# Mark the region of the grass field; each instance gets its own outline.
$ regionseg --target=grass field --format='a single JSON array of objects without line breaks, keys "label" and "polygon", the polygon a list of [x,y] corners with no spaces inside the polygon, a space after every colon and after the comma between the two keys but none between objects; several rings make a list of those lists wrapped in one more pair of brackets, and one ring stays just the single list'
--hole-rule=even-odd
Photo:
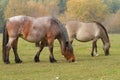
[{"label": "grass field", "polygon": [[[90,56],[91,46],[91,42],[85,43],[81,43],[77,41],[74,42],[73,45],[74,50],[76,59],[76,62],[74,63],[68,63],[65,59],[61,54],[59,45],[57,41],[55,41],[54,54],[58,62],[56,63],[50,63],[49,60],[49,52],[47,47],[43,50],[41,55],[40,58],[41,62],[37,63],[34,62],[33,59],[37,49],[33,43],[30,43],[25,41],[21,39],[19,41],[18,49],[19,55],[23,62],[24,63],[19,64],[15,64],[14,59],[13,51],[11,49],[10,58],[10,62],[12,63],[7,65],[2,62],[2,51],[0,47],[1,54],[0,52],[0,80],[120,80],[120,34],[110,34],[109,37],[110,37],[111,45],[110,52],[110,56],[104,56],[104,53],[102,49],[102,44],[100,39],[98,42],[98,51],[100,55],[97,57],[92,57]],[[0,35],[0,45],[2,45],[2,35]]]}]

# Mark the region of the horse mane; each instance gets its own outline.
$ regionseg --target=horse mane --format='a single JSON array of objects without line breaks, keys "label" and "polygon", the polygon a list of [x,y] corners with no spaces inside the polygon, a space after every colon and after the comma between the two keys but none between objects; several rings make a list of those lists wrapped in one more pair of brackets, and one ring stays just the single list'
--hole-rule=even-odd
[{"label": "horse mane", "polygon": [[105,32],[108,39],[109,40],[108,34],[106,28],[100,23],[96,21],[92,21],[101,27]]},{"label": "horse mane", "polygon": [[59,28],[61,31],[60,33],[62,38],[64,39],[62,40],[64,45],[66,46],[61,48],[65,49],[62,51],[65,51],[68,47],[70,51],[73,51],[72,45],[70,44],[68,35],[67,31],[65,27],[57,18],[54,17],[51,19],[57,23]]},{"label": "horse mane", "polygon": [[68,42],[69,40],[67,31],[63,24],[56,18],[54,17],[52,17],[52,20],[58,24],[60,26],[58,26],[62,32],[61,33],[65,40],[65,42]]}]

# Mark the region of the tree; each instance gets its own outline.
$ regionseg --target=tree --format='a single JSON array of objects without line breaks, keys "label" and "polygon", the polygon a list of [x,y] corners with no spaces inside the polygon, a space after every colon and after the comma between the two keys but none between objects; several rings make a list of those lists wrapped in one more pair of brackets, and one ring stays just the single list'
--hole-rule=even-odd
[{"label": "tree", "polygon": [[28,0],[9,0],[8,4],[5,11],[4,12],[4,18],[8,18],[16,15],[25,15],[27,7],[26,3],[27,5],[27,1],[30,1]]},{"label": "tree", "polygon": [[68,1],[64,0],[58,0],[59,13],[64,13],[64,12],[66,9],[66,2]]},{"label": "tree", "polygon": [[104,0],[105,4],[107,4],[107,5],[109,8],[111,13],[116,13],[120,8],[120,0]]},{"label": "tree", "polygon": [[3,14],[4,16],[4,11],[8,2],[8,0],[0,0],[0,32],[2,32],[2,28],[4,23],[4,19]]},{"label": "tree", "polygon": [[108,20],[107,18],[106,25],[109,30],[109,32],[115,33],[117,33],[115,32],[120,33],[120,18],[119,20],[120,16],[120,10],[119,10],[115,13],[117,14],[111,14],[111,16]]},{"label": "tree", "polygon": [[66,13],[70,18],[79,20],[84,21],[97,21],[101,22],[108,16],[109,12],[109,10],[106,4],[103,4],[105,3],[101,0],[69,0],[67,3],[67,9]]},{"label": "tree", "polygon": [[56,5],[57,7],[55,0],[53,1],[55,2],[48,0],[44,0],[46,1],[41,0],[43,1],[39,0],[41,1],[37,0],[9,0],[9,2],[4,13],[4,17],[7,18],[12,17],[10,16],[23,15],[34,16],[35,17],[42,16],[46,16],[52,14],[50,15],[54,15],[57,11],[58,13],[57,9]]}]

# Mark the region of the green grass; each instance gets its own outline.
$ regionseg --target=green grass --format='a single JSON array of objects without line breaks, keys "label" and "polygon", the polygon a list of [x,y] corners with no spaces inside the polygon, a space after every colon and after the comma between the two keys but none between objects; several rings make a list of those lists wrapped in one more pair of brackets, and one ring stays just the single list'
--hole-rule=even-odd
[{"label": "green grass", "polygon": [[[86,43],[82,43],[77,41],[74,42],[73,45],[74,50],[76,59],[76,63],[68,63],[65,59],[61,54],[59,45],[57,41],[55,41],[54,54],[58,62],[56,63],[50,63],[49,60],[49,52],[47,47],[43,50],[41,55],[40,58],[41,62],[37,63],[36,64],[33,60],[34,56],[37,51],[38,47],[37,49],[33,43],[31,43],[27,42],[21,39],[19,41],[18,49],[19,55],[23,62],[24,63],[19,64],[15,64],[14,59],[13,51],[11,49],[10,56],[10,62],[12,63],[7,65],[2,62],[2,53],[1,48],[0,51],[1,51],[0,58],[0,80],[119,80],[120,78],[120,38],[120,34],[110,34],[111,47],[110,50],[110,56],[104,56],[104,53],[102,49],[102,44],[100,40],[98,42],[98,51],[100,55],[97,57],[92,57],[90,56],[91,46],[91,42]],[[0,45],[2,45],[2,35],[0,35]],[[56,77],[59,77],[59,79],[56,79]]]}]

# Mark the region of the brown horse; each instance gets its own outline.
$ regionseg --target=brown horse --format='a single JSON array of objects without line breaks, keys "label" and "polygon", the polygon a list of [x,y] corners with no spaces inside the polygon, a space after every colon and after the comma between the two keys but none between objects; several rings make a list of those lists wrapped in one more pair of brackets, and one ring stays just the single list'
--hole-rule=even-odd
[{"label": "brown horse", "polygon": [[3,54],[3,60],[6,64],[10,63],[9,58],[9,52],[12,47],[15,57],[15,61],[16,63],[20,63],[22,62],[19,57],[17,51],[18,38],[21,37],[25,40],[34,43],[36,43],[39,48],[40,48],[36,55],[35,54],[34,60],[35,62],[39,62],[39,57],[40,53],[46,45],[49,47],[50,54],[49,59],[50,57],[50,62],[56,62],[56,59],[54,58],[53,51],[53,44],[55,39],[59,39],[58,40],[61,46],[61,51],[65,58],[70,62],[76,61],[75,60],[73,52],[73,49],[70,43],[69,44],[69,40],[67,32],[65,28],[59,20],[54,17],[40,17],[36,18],[28,16],[15,16],[10,18],[6,21],[3,32],[3,46],[2,44],[3,50],[2,48]]},{"label": "brown horse", "polygon": [[70,42],[72,43],[74,38],[78,40],[79,41],[83,42],[87,42],[92,40],[93,41],[92,46],[91,56],[94,56],[94,48],[96,52],[96,55],[98,55],[97,50],[97,44],[96,43],[98,39],[101,39],[103,43],[104,47],[103,47],[105,54],[105,55],[109,55],[109,53],[110,43],[108,34],[105,28],[102,24],[99,23],[94,21],[93,23],[85,23],[77,21],[71,21],[67,22],[65,27],[66,27],[69,37]]}]

